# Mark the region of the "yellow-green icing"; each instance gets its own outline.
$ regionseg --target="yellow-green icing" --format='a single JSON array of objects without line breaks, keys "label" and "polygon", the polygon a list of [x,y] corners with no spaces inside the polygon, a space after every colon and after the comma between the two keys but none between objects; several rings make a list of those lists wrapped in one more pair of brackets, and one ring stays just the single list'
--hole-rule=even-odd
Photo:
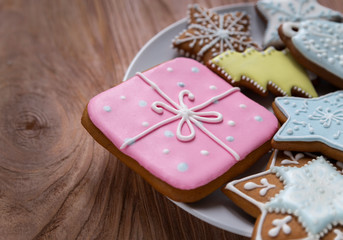
[{"label": "yellow-green icing", "polygon": [[224,52],[211,60],[212,67],[216,68],[222,72],[230,76],[234,82],[239,82],[243,78],[254,82],[255,86],[259,87],[261,91],[266,92],[268,84],[274,84],[280,91],[284,95],[291,95],[291,90],[294,86],[301,91],[301,90],[311,97],[316,97],[318,96],[306,72],[295,60],[291,55],[288,50],[280,51],[275,50],[272,46],[263,52],[260,52],[254,49],[250,48],[242,53],[231,51]]}]

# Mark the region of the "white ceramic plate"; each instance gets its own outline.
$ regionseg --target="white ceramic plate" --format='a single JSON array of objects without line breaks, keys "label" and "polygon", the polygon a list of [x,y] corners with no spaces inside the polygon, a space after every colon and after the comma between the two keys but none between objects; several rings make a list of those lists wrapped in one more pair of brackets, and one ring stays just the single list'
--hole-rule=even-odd
[{"label": "white ceramic plate", "polygon": [[[217,227],[247,237],[251,237],[255,220],[237,207],[219,190],[200,201],[195,203],[189,204],[174,202],[178,206],[196,217]],[[175,50],[171,48],[171,40],[181,31],[186,28],[187,23],[185,18],[166,28],[153,37],[137,54],[130,65],[124,77],[124,81],[134,76],[136,72],[148,69],[165,61],[170,60],[178,56]],[[213,9],[220,14],[232,11],[244,11],[250,16],[251,24],[251,32],[253,40],[261,46],[265,29],[265,23],[258,17],[253,4],[241,4],[239,5],[229,5]],[[271,109],[271,104],[274,98],[271,94],[267,98],[263,98],[249,91],[241,91],[250,98],[270,109]],[[263,170],[271,154],[267,154],[252,168],[243,175],[249,175]],[[330,86],[324,86],[321,91],[324,92],[332,91],[332,87],[329,91]]]}]

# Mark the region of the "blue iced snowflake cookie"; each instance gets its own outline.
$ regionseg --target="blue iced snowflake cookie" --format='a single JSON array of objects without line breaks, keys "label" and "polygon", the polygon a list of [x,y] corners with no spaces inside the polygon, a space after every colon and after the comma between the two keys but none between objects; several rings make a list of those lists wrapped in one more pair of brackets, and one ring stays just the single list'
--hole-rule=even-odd
[{"label": "blue iced snowflake cookie", "polygon": [[272,146],[277,149],[296,151],[319,152],[337,160],[343,161],[343,91],[337,91],[317,98],[309,99],[293,97],[278,97],[273,104],[273,109],[277,117],[283,124],[273,138],[272,142]]},{"label": "blue iced snowflake cookie", "polygon": [[197,4],[193,4],[188,6],[188,24],[187,28],[180,32],[172,41],[173,48],[177,49],[180,54],[185,56],[190,57],[202,62],[206,63],[211,59],[227,50],[242,52],[247,48],[259,48],[257,44],[253,42],[250,32],[250,16],[244,12],[238,11],[234,11],[223,14],[218,14],[205,8],[201,7]]}]

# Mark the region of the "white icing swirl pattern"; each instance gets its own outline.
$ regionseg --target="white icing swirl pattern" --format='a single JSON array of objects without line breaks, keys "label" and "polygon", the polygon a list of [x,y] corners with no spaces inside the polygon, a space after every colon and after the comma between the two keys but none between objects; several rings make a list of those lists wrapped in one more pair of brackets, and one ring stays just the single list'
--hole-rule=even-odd
[{"label": "white icing swirl pattern", "polygon": [[226,15],[218,15],[208,10],[201,8],[198,4],[188,6],[190,10],[195,12],[189,17],[195,19],[195,23],[191,23],[188,27],[188,31],[180,32],[181,36],[184,32],[186,37],[182,38],[176,37],[173,41],[176,46],[186,42],[190,48],[200,47],[200,49],[197,53],[198,56],[203,56],[206,52],[211,50],[212,57],[214,57],[228,49],[242,51],[246,48],[255,46],[251,40],[249,40],[250,36],[249,32],[246,29],[248,25],[248,16],[244,13],[233,12]]},{"label": "white icing swirl pattern", "polygon": [[[187,106],[184,102],[184,97],[186,97],[190,100],[193,101],[195,97],[189,90],[181,90],[178,97],[179,104],[175,102],[154,83],[143,74],[138,71],[137,76],[148,84],[162,97],[169,103],[169,105],[160,101],[153,102],[151,107],[154,112],[158,114],[162,114],[166,110],[174,114],[175,115],[154,125],[132,138],[130,138],[124,142],[120,148],[121,149],[125,148],[150,133],[161,127],[179,119],[180,119],[176,132],[176,137],[181,141],[190,141],[194,139],[195,135],[195,130],[193,126],[194,125],[204,132],[205,134],[232,155],[237,161],[241,158],[237,153],[207,129],[203,126],[202,122],[211,123],[218,123],[222,122],[223,118],[222,114],[216,111],[200,112],[200,110],[233,93],[239,91],[239,87],[232,88],[210,99],[199,105],[189,108]],[[190,132],[187,136],[182,133],[182,129],[186,123]],[[208,151],[202,155],[208,155]]]}]

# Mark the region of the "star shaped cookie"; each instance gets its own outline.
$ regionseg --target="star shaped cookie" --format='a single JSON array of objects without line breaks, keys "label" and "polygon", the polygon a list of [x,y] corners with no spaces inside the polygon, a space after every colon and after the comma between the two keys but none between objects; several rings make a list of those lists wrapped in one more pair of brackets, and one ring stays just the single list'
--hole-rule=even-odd
[{"label": "star shaped cookie", "polygon": [[243,12],[232,12],[221,15],[204,8],[203,8],[196,4],[189,6],[188,13],[188,27],[172,40],[173,47],[177,49],[179,53],[187,57],[191,57],[199,61],[206,62],[221,53],[229,49],[241,52],[245,50],[248,47],[259,47],[252,41],[249,30],[250,25],[249,20],[249,16]]},{"label": "star shaped cookie", "polygon": [[343,19],[343,15],[341,13],[332,10],[321,5],[315,0],[296,0],[298,1],[290,0],[259,0],[256,6],[258,11],[268,23],[264,38],[264,47],[271,46],[281,47],[284,45],[278,35],[278,31],[277,30],[280,25],[285,22],[299,22],[310,19],[322,19],[327,20],[340,21]]},{"label": "star shaped cookie", "polygon": [[319,152],[339,161],[343,161],[343,91],[337,91],[317,98],[309,99],[290,97],[276,98],[273,104],[273,109],[278,119],[283,125],[274,136],[272,142],[272,146],[277,149],[288,150],[312,152]]},{"label": "star shaped cookie", "polygon": [[276,150],[273,154],[266,171],[237,180],[230,182],[223,190],[224,193],[248,213],[257,218],[252,239],[276,240],[287,239],[340,239],[343,235],[343,178],[341,168],[333,164],[321,156],[317,157],[302,153],[284,152]]},{"label": "star shaped cookie", "polygon": [[230,83],[231,84],[237,86],[244,86],[263,96],[267,96],[269,91],[278,96],[283,96],[292,95],[306,97],[316,97],[317,94],[306,72],[294,59],[287,49],[283,51],[278,51],[271,47],[262,52],[260,52],[251,48],[247,49],[242,53],[231,51],[227,51],[214,58],[207,63],[208,67]]},{"label": "star shaped cookie", "polygon": [[330,22],[322,20],[310,20],[308,21],[304,21],[300,23],[292,22],[288,22],[281,25],[279,29],[280,36],[292,54],[302,65],[322,78],[343,89],[343,23]]}]

